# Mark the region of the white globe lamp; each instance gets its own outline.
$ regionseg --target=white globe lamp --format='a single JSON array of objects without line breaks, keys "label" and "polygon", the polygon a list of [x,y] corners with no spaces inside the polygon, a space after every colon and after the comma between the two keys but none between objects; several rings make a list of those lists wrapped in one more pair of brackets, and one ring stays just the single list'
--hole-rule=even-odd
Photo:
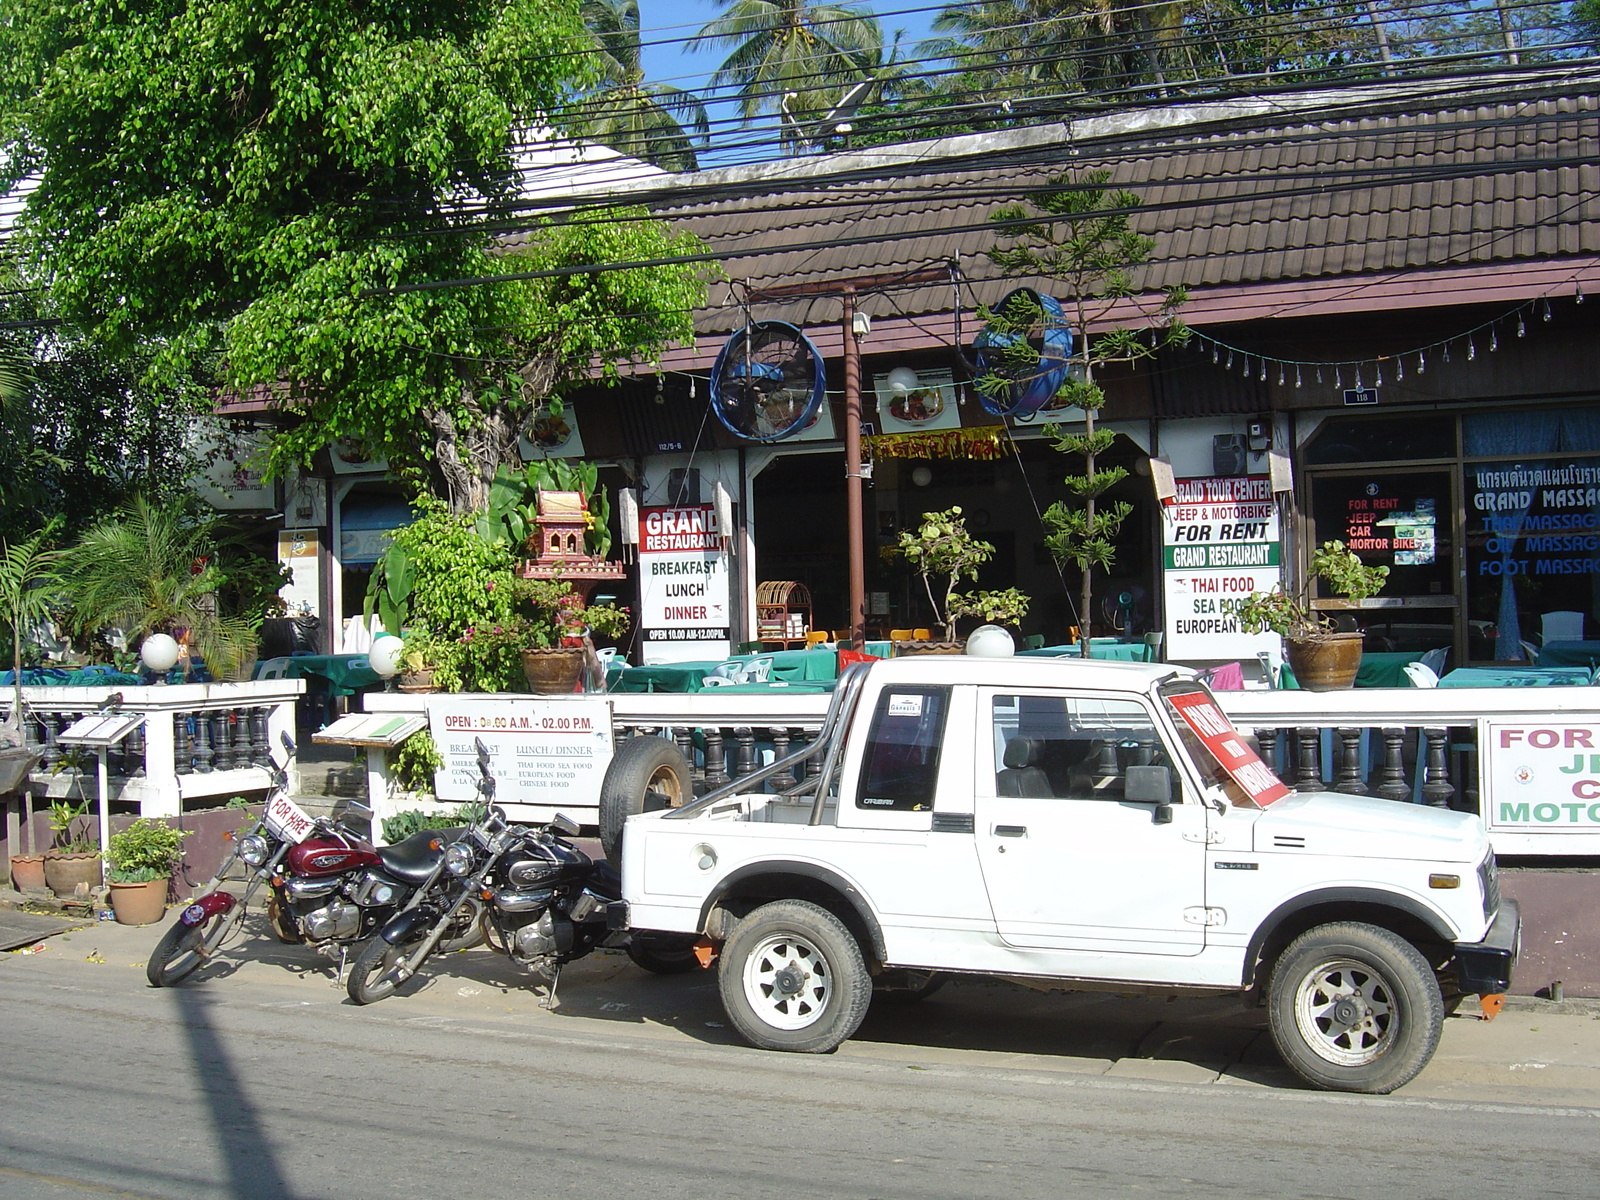
[{"label": "white globe lamp", "polygon": [[890,371],[886,378],[886,382],[891,392],[902,396],[920,387],[921,383],[918,373],[913,369],[906,367],[897,367]]},{"label": "white globe lamp", "polygon": [[180,656],[180,646],[174,638],[164,633],[155,633],[145,638],[140,647],[140,657],[142,664],[164,682],[166,674],[176,665]]},{"label": "white globe lamp", "polygon": [[369,665],[381,677],[387,680],[399,673],[403,644],[402,639],[392,634],[384,633],[372,642],[367,655]]},{"label": "white globe lamp", "polygon": [[966,641],[965,652],[968,656],[985,657],[1012,657],[1015,652],[1015,643],[1010,633],[1002,626],[987,624],[978,627],[969,634]]}]

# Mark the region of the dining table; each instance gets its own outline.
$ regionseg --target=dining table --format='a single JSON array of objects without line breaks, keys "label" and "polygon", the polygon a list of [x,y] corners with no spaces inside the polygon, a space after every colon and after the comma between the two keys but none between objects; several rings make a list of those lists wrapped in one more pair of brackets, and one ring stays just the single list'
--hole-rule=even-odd
[{"label": "dining table", "polygon": [[[1126,642],[1113,638],[1095,638],[1090,641],[1090,659],[1106,661],[1146,662],[1148,651],[1144,642]],[[1080,643],[1068,643],[1018,651],[1016,657],[1072,657],[1079,656],[1081,649]]]},{"label": "dining table", "polygon": [[1484,667],[1463,667],[1450,671],[1440,679],[1438,686],[1442,688],[1488,687],[1583,686],[1593,682],[1595,672],[1588,667],[1574,666],[1549,667],[1529,666],[1488,666]]},{"label": "dining table", "polygon": [[1553,640],[1544,643],[1538,650],[1534,662],[1537,667],[1583,666],[1592,670],[1600,668],[1600,640]]}]

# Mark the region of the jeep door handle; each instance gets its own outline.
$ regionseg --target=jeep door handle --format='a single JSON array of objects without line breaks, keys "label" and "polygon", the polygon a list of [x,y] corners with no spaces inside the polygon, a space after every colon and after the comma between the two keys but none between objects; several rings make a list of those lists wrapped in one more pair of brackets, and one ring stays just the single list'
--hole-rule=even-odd
[{"label": "jeep door handle", "polygon": [[996,825],[994,828],[994,835],[1000,837],[1022,837],[1027,835],[1027,827],[1023,826],[1009,825]]}]

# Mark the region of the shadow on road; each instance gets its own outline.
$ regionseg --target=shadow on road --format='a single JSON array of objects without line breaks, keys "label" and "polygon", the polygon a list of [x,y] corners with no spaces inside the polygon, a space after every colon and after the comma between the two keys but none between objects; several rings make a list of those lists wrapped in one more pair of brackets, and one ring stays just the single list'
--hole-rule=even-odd
[{"label": "shadow on road", "polygon": [[273,1153],[272,1143],[225,1044],[211,1020],[211,1001],[202,991],[180,987],[166,989],[180,1010],[194,1074],[201,1086],[228,1182],[228,1195],[236,1200],[293,1200],[294,1195]]}]

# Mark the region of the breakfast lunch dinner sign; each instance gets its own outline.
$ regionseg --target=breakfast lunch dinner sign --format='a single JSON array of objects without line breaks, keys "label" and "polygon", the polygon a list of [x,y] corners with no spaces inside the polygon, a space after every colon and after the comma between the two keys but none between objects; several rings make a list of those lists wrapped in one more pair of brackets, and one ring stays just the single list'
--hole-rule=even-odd
[{"label": "breakfast lunch dinner sign", "polygon": [[730,577],[722,532],[718,527],[714,505],[690,505],[671,507],[646,507],[641,510],[638,546],[642,655],[645,665],[726,658],[731,652],[730,623]]}]

